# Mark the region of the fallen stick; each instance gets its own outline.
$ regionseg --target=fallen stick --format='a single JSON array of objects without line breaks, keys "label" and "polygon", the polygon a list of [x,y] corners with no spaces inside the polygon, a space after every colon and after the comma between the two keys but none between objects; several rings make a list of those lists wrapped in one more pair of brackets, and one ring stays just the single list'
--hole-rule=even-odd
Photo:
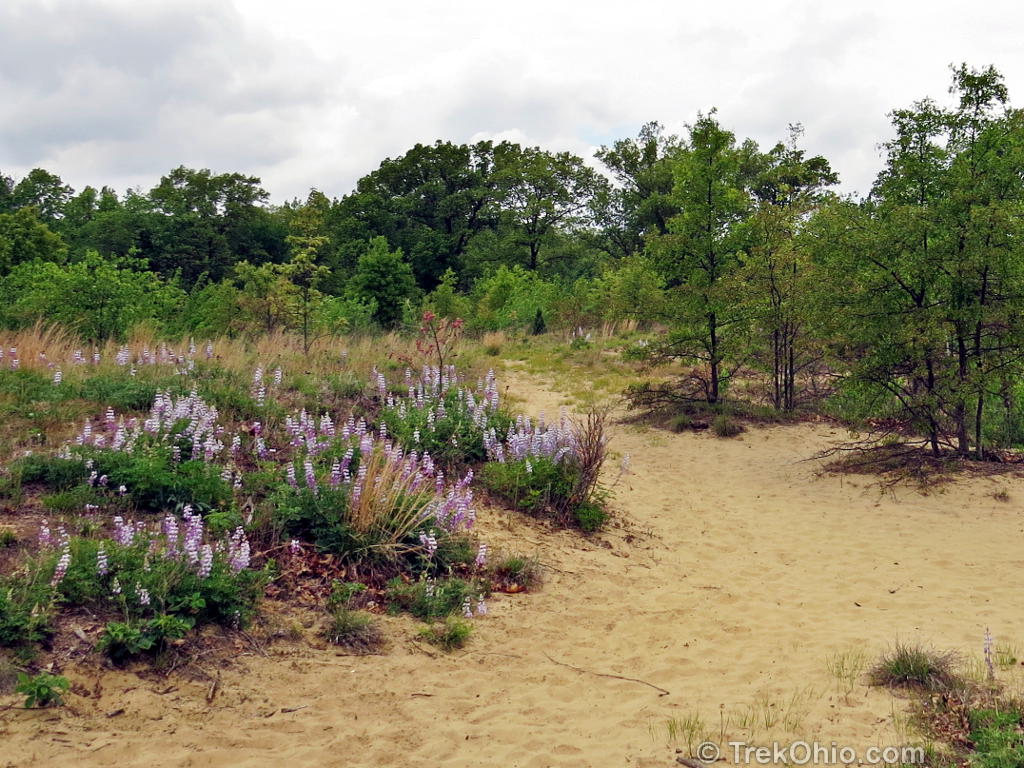
[{"label": "fallen stick", "polygon": [[553,659],[552,657],[545,653],[544,655],[553,663],[573,670],[582,673],[590,674],[596,676],[617,679],[637,683],[651,688],[659,692],[659,696],[663,696],[670,695],[670,691],[643,680],[635,678],[614,674],[597,672],[585,669]]}]

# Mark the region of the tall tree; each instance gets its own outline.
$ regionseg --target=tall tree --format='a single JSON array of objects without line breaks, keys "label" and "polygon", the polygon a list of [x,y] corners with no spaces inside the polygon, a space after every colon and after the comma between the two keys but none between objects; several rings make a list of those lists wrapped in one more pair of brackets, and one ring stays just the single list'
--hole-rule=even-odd
[{"label": "tall tree", "polygon": [[727,358],[736,348],[742,316],[737,299],[735,279],[747,237],[744,225],[752,206],[745,171],[756,148],[749,142],[737,147],[734,135],[720,126],[713,113],[700,116],[690,128],[686,145],[674,156],[673,167],[674,184],[671,201],[680,211],[667,222],[668,234],[650,236],[648,246],[669,289],[667,320],[672,328],[665,340],[651,347],[650,356],[660,359],[681,359],[696,365],[692,375],[707,403],[717,403],[733,369],[726,369]]},{"label": "tall tree", "polygon": [[595,154],[613,176],[614,184],[598,190],[595,200],[595,216],[616,255],[627,256],[643,249],[643,237],[648,234],[668,234],[668,221],[679,211],[672,199],[673,185],[672,156],[682,147],[678,136],[665,134],[663,126],[656,122],[649,122],[642,127],[637,138],[617,140],[611,147],[604,146]]}]

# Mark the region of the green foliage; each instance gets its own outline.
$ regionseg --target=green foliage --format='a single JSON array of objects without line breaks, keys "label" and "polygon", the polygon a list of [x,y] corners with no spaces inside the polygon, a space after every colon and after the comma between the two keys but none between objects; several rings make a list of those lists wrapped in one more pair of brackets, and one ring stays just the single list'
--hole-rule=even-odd
[{"label": "green foliage", "polygon": [[45,672],[41,672],[33,676],[19,673],[16,692],[26,696],[24,706],[28,708],[39,707],[59,706],[63,704],[63,694],[70,689],[70,683],[65,677]]},{"label": "green foliage", "polygon": [[348,287],[350,297],[368,304],[372,301],[376,307],[374,318],[384,328],[394,328],[402,318],[402,308],[405,300],[415,298],[416,286],[411,266],[405,261],[401,250],[390,251],[386,238],[376,237],[371,240],[367,252],[360,257]]},{"label": "green foliage", "polygon": [[[268,576],[266,572],[246,568],[234,573],[224,553],[215,553],[210,573],[204,577],[183,556],[169,557],[162,554],[151,555],[149,538],[141,536],[131,545],[122,545],[112,541],[72,537],[69,543],[71,559],[65,575],[55,589],[56,596],[63,605],[88,607],[96,612],[121,614],[127,623],[159,645],[164,638],[173,639],[179,627],[215,623],[227,626],[245,625],[252,616]],[[58,555],[53,553],[32,565],[37,580],[46,581],[53,574]],[[101,547],[106,555],[108,566],[104,574],[97,567]]]},{"label": "green foliage", "polygon": [[[454,387],[438,398],[426,398],[424,407],[415,407],[404,401],[381,410],[379,421],[387,425],[388,433],[405,449],[429,453],[433,459],[443,465],[456,466],[485,460],[484,434],[492,428],[499,434],[504,434],[514,419],[502,410],[487,410],[483,422],[479,422],[465,400]],[[436,416],[438,402],[444,402],[444,416]],[[432,411],[435,415],[431,427],[430,416]]]},{"label": "green foliage", "polygon": [[541,457],[501,462],[487,462],[481,472],[481,481],[488,490],[505,498],[518,508],[532,514],[541,514],[570,498],[577,478],[574,468],[567,462],[556,462],[547,457]]},{"label": "green foliage", "polygon": [[535,320],[538,311],[549,315],[563,293],[556,284],[544,280],[536,273],[517,266],[510,268],[502,266],[475,284],[472,293],[476,306],[475,314],[469,318],[468,327],[477,330],[496,330],[525,328]]},{"label": "green foliage", "polygon": [[81,458],[93,460],[93,469],[98,476],[107,475],[109,487],[126,486],[132,500],[140,509],[150,511],[172,510],[190,504],[200,511],[208,511],[227,505],[231,500],[232,488],[221,476],[219,466],[197,459],[188,459],[175,464],[171,447],[163,444],[141,444],[131,453],[103,449],[81,448],[76,451]]},{"label": "green foliage", "polygon": [[356,655],[367,654],[377,651],[386,641],[377,621],[369,614],[340,607],[332,611],[328,625],[325,630],[325,636],[328,641],[343,648]]},{"label": "green foliage", "polygon": [[576,524],[584,533],[593,533],[601,529],[607,521],[608,514],[601,504],[596,503],[592,501],[587,501],[577,506],[572,513]]},{"label": "green foliage", "polygon": [[977,768],[1020,768],[1024,763],[1024,735],[1021,712],[1012,708],[1008,710],[994,709],[978,709],[969,712],[970,738],[975,746],[969,763]]},{"label": "green foliage", "polygon": [[122,338],[134,324],[147,319],[163,321],[183,298],[181,290],[148,271],[144,262],[137,259],[106,259],[91,251],[80,261],[63,265],[37,260],[18,265],[0,281],[0,321],[8,327],[27,327],[41,320],[60,324],[75,331],[85,338],[98,341],[113,337]]},{"label": "green foliage", "polygon": [[0,647],[29,647],[48,638],[52,632],[52,604],[53,592],[47,581],[37,577],[3,576],[0,580]]},{"label": "green foliage", "polygon": [[438,579],[423,579],[409,583],[397,577],[388,583],[386,597],[393,609],[405,611],[425,621],[442,618],[461,611],[467,601],[474,604],[481,595],[487,595],[487,585],[476,579],[469,580],[455,577]]},{"label": "green foliage", "polygon": [[8,274],[14,268],[22,263],[35,261],[46,262],[60,262],[68,249],[60,236],[51,231],[47,224],[39,219],[38,210],[33,207],[23,207],[11,213],[0,212],[0,277]]},{"label": "green foliage", "polygon": [[52,490],[62,491],[72,489],[85,481],[89,474],[83,462],[77,459],[66,459],[38,454],[32,454],[11,463],[11,471],[20,481],[21,485],[38,483]]},{"label": "green foliage", "polygon": [[159,653],[166,649],[168,642],[183,638],[195,625],[195,618],[166,614],[160,614],[152,618],[141,622],[111,622],[107,624],[96,648],[104,653],[116,664],[120,664],[140,654],[150,652]]},{"label": "green foliage", "polygon": [[452,616],[448,616],[443,623],[436,623],[420,631],[420,636],[429,642],[447,651],[457,650],[464,647],[472,633],[472,626],[468,621]]}]

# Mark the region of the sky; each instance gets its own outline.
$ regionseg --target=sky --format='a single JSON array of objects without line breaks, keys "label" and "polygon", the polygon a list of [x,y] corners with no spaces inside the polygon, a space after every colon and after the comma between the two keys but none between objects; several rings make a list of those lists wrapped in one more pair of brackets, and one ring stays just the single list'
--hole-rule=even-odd
[{"label": "sky", "polygon": [[997,1],[821,0],[707,2],[647,0],[534,1],[439,0],[1,0],[0,5],[0,173],[18,178],[36,166],[55,172],[74,187],[152,188],[166,172],[178,165],[259,176],[274,203],[306,196],[312,187],[339,198],[386,157],[398,157],[417,143],[508,139],[589,159],[600,146],[634,135],[653,119],[682,136],[697,114],[716,108],[722,126],[767,148],[785,137],[790,123],[803,124],[805,149],[828,158],[842,178],[841,192],[865,194],[881,166],[880,144],[891,136],[888,113],[927,96],[946,104],[951,64],[994,65],[1004,74],[1012,98],[1024,88],[1024,4]]}]

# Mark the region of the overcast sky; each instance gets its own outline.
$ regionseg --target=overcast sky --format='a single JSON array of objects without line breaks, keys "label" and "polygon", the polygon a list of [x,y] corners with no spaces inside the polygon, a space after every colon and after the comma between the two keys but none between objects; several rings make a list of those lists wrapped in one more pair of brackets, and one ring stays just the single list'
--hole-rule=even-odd
[{"label": "overcast sky", "polygon": [[724,127],[769,146],[786,135],[788,123],[803,123],[807,149],[826,155],[842,176],[844,192],[866,192],[880,165],[877,145],[889,137],[888,112],[926,96],[946,101],[950,63],[993,64],[1005,75],[1012,97],[1024,88],[1024,6],[1011,2],[881,1],[705,2],[638,0],[626,2],[375,0],[0,0],[0,172],[18,178],[35,166],[54,171],[74,186],[150,187],[177,165],[258,175],[274,201],[306,196],[311,186],[340,197],[384,158],[399,156],[417,142],[507,139],[590,157],[599,146],[636,133],[642,124],[654,119],[680,134],[699,111],[717,107]]}]

